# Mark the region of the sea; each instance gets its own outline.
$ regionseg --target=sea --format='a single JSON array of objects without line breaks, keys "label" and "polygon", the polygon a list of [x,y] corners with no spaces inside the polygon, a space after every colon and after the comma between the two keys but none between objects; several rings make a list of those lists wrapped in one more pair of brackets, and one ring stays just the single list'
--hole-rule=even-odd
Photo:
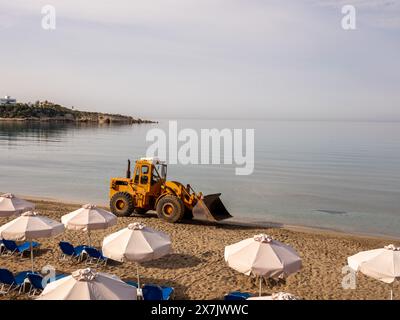
[{"label": "sea", "polygon": [[[165,133],[169,144],[171,120],[177,121],[178,130],[191,129],[199,135],[202,129],[226,129],[243,133],[243,154],[246,154],[245,129],[254,129],[254,151],[249,153],[253,159],[254,170],[249,175],[237,175],[236,170],[240,165],[234,161],[230,164],[191,164],[171,163],[168,168],[168,179],[190,184],[195,190],[204,194],[221,193],[221,199],[234,219],[259,223],[313,227],[363,234],[388,236],[400,238],[400,123],[390,122],[289,121],[233,120],[168,119],[152,124],[116,125],[112,124],[77,124],[58,122],[0,122],[0,192],[10,192],[21,195],[75,202],[107,205],[110,177],[125,176],[127,159],[135,160],[146,155],[146,151],[153,142],[145,140],[150,130],[160,129]],[[179,148],[183,143],[177,142]],[[203,151],[199,146],[199,154]]]}]

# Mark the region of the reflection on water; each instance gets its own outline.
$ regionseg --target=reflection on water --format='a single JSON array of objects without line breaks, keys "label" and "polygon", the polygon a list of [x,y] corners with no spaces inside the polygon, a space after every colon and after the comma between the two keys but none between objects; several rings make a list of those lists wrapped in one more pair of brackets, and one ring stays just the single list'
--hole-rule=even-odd
[{"label": "reflection on water", "polygon": [[[203,128],[255,128],[255,173],[249,176],[236,176],[233,165],[169,165],[169,179],[189,183],[204,194],[222,192],[222,199],[233,216],[283,223],[314,226],[352,231],[385,234],[400,236],[400,126],[396,123],[277,122],[249,121],[219,121],[179,120],[179,128],[192,128],[196,130]],[[167,131],[168,123],[123,125],[53,122],[0,122],[0,191],[84,202],[108,204],[108,189],[110,177],[124,175],[127,158],[136,159],[145,155],[146,150],[150,143],[146,141],[146,134],[150,128],[159,127]]]},{"label": "reflection on water", "polygon": [[0,139],[9,141],[12,146],[12,142],[19,139],[28,139],[40,141],[61,141],[60,136],[68,130],[65,124],[46,123],[36,122],[8,122],[0,121]]},{"label": "reflection on water", "polygon": [[55,122],[25,121],[0,121],[0,141],[8,141],[10,146],[12,146],[14,140],[27,140],[39,142],[62,142],[62,138],[74,131],[102,129],[119,126],[129,126],[131,125],[116,124],[81,122],[76,123],[60,121]]}]

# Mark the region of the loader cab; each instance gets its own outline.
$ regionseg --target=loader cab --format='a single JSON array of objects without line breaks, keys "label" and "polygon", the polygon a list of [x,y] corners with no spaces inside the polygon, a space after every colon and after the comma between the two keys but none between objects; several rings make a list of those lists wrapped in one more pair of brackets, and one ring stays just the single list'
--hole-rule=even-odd
[{"label": "loader cab", "polygon": [[144,191],[151,194],[159,194],[161,186],[166,180],[167,170],[167,164],[156,161],[144,160],[138,160],[135,166],[133,178],[133,184],[135,185]]}]

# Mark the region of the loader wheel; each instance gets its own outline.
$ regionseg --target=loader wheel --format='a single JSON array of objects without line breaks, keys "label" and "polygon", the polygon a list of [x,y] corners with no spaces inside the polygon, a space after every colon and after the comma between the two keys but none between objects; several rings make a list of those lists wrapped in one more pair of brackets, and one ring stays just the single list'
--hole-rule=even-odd
[{"label": "loader wheel", "polygon": [[135,208],[134,211],[135,214],[142,215],[147,214],[145,213],[149,210],[142,208]]},{"label": "loader wheel", "polygon": [[162,198],[158,201],[156,209],[158,217],[172,223],[176,222],[182,219],[184,214],[184,206],[181,200],[175,196],[171,195],[167,195]]},{"label": "loader wheel", "polygon": [[132,197],[129,193],[123,192],[118,192],[120,193],[117,193],[111,198],[110,203],[110,208],[112,212],[113,213],[118,216],[123,217],[127,217],[131,215],[134,209],[132,198]]}]

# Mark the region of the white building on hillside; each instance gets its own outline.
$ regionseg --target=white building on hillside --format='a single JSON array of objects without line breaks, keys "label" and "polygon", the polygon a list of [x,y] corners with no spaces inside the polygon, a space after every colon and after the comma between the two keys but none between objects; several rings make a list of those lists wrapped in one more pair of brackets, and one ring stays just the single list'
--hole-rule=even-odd
[{"label": "white building on hillside", "polygon": [[13,105],[17,103],[16,99],[12,98],[9,96],[5,96],[4,98],[0,98],[0,105]]}]

